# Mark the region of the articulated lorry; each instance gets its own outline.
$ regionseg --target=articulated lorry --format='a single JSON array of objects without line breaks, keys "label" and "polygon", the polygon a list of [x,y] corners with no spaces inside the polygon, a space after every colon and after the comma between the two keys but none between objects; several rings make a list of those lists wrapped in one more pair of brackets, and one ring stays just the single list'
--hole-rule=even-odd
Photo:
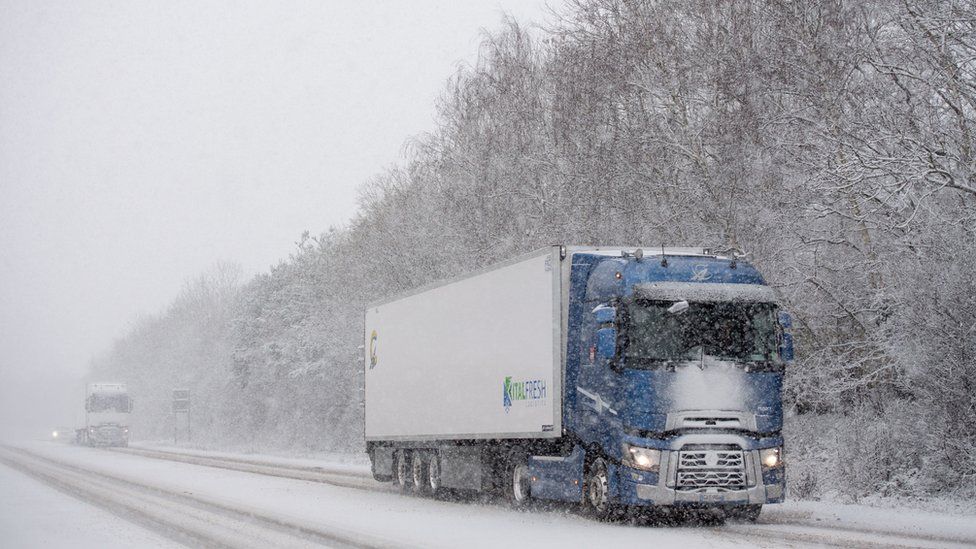
[{"label": "articulated lorry", "polygon": [[554,246],[464,276],[369,305],[365,313],[365,436],[375,478],[418,493],[434,493],[444,488],[501,491],[517,506],[534,499],[577,502],[599,517],[609,517],[625,507],[702,508],[754,520],[764,504],[783,502],[785,485],[781,395],[784,367],[793,354],[790,316],[780,310],[774,293],[756,269],[744,261],[690,248],[653,250]]},{"label": "articulated lorry", "polygon": [[85,405],[86,415],[86,426],[76,432],[76,441],[80,444],[91,446],[128,446],[129,436],[129,417],[132,410],[132,401],[129,396],[125,384],[121,383],[88,383]]}]

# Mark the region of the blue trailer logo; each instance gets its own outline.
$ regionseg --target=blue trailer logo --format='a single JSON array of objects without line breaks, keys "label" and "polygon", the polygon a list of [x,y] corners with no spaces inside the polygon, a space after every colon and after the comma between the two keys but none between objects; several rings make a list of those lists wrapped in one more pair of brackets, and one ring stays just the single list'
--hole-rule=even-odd
[{"label": "blue trailer logo", "polygon": [[507,414],[515,401],[525,401],[532,405],[547,398],[547,389],[545,380],[513,381],[511,376],[505,376],[503,384],[503,405]]}]

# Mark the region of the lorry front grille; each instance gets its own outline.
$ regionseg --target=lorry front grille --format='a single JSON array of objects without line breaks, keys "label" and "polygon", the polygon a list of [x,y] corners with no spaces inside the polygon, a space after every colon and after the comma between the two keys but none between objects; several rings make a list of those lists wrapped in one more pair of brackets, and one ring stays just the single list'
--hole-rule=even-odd
[{"label": "lorry front grille", "polygon": [[678,452],[678,460],[676,489],[683,491],[723,491],[740,490],[746,488],[746,480],[743,454],[741,450],[719,449],[697,449]]},{"label": "lorry front grille", "polygon": [[117,439],[122,437],[122,429],[117,426],[112,425],[108,426],[101,426],[96,428],[94,434],[96,438],[105,439]]}]

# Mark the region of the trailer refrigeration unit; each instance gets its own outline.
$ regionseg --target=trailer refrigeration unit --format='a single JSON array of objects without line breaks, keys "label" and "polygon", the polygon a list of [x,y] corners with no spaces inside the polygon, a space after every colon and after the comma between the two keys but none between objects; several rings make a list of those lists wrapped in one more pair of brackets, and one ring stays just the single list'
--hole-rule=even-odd
[{"label": "trailer refrigeration unit", "polygon": [[128,446],[129,436],[129,417],[132,410],[132,402],[128,394],[126,385],[122,383],[90,383],[87,388],[87,392],[85,404],[86,416],[86,426],[77,432],[77,439],[78,443],[90,446]]},{"label": "trailer refrigeration unit", "polygon": [[365,435],[374,477],[422,494],[446,488],[503,491],[516,506],[532,498],[578,502],[603,518],[626,506],[720,509],[733,516],[755,520],[764,504],[783,502],[785,481],[783,454],[781,390],[785,363],[793,359],[791,323],[757,270],[741,260],[713,255],[702,249],[595,248],[554,246],[442,283],[369,305],[365,314]]}]

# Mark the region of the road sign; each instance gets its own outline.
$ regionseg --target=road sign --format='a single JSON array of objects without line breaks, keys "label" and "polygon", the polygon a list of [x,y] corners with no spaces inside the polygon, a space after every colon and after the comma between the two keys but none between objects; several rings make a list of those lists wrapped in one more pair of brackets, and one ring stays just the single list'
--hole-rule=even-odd
[{"label": "road sign", "polygon": [[[173,396],[172,407],[174,415],[174,443],[178,442],[179,438],[179,423],[185,423],[185,429],[186,439],[190,440],[190,422],[189,418],[190,404],[190,389],[173,389],[172,394]],[[178,419],[181,413],[183,417],[182,421]]]}]

